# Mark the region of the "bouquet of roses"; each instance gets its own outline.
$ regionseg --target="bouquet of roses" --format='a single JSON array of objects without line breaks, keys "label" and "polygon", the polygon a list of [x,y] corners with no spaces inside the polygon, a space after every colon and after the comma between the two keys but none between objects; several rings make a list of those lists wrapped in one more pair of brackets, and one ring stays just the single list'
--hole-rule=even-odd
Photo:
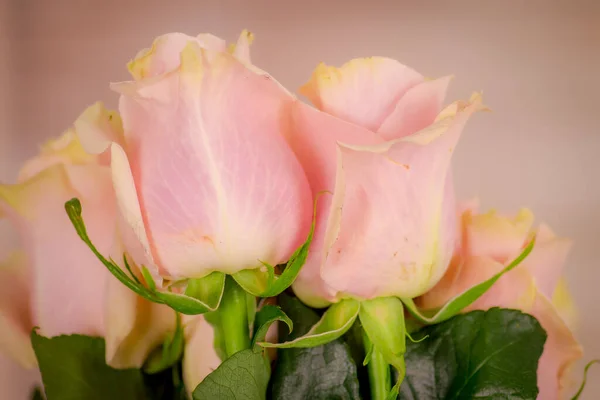
[{"label": "bouquet of roses", "polygon": [[312,105],[303,102],[249,60],[252,35],[245,30],[233,46],[208,33],[193,37],[178,33],[163,35],[127,65],[133,80],[110,85],[120,95],[118,112],[106,110],[101,102],[88,107],[61,137],[44,144],[39,155],[23,165],[16,184],[0,185],[0,214],[12,224],[19,247],[2,263],[0,286],[0,349],[24,367],[41,371],[33,398],[60,399],[480,399],[558,399],[575,385],[569,369],[583,354],[571,331],[576,313],[560,273],[571,244],[542,224],[534,228],[532,212],[524,208],[512,217],[479,210],[476,202],[455,203],[450,160],[467,121],[484,107],[480,93],[444,106],[450,76],[431,80],[394,60],[378,57],[355,59],[338,68],[320,64],[300,91]]}]

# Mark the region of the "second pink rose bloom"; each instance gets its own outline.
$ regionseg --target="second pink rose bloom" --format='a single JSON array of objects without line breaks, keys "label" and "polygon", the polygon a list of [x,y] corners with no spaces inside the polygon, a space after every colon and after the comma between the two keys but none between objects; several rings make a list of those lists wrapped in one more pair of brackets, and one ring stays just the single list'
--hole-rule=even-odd
[{"label": "second pink rose bloom", "polygon": [[464,126],[472,113],[482,107],[480,95],[474,95],[469,102],[456,102],[442,110],[445,94],[450,78],[427,80],[417,72],[391,59],[374,57],[353,60],[338,68],[319,65],[309,82],[301,90],[319,110],[297,102],[294,111],[294,133],[291,143],[307,174],[314,195],[323,191],[330,192],[319,199],[315,237],[307,262],[294,285],[295,292],[307,304],[319,307],[347,296],[363,299],[388,296],[415,297],[427,291],[442,277],[449,263],[455,239],[454,195],[450,170],[451,158]]}]

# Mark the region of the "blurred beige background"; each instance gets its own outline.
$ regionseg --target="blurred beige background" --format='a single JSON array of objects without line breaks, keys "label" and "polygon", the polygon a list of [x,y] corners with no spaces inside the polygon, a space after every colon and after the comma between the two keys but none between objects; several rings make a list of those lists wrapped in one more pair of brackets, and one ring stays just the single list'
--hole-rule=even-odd
[{"label": "blurred beige background", "polygon": [[[578,335],[586,349],[586,359],[600,358],[600,261],[600,127],[600,0],[492,1],[246,1],[54,0],[0,0],[0,179],[7,181],[14,177],[20,163],[37,151],[38,142],[62,132],[86,106],[99,99],[116,108],[117,96],[108,89],[108,82],[127,79],[125,64],[139,49],[149,46],[155,36],[175,30],[191,34],[210,32],[233,41],[244,27],[257,35],[252,51],[254,62],[293,90],[306,80],[319,61],[339,65],[352,57],[378,55],[393,57],[431,77],[455,73],[449,98],[466,97],[474,90],[484,90],[484,99],[494,112],[478,115],[469,125],[455,157],[457,189],[461,197],[479,196],[484,206],[512,212],[522,205],[531,206],[539,220],[548,222],[559,234],[574,238],[575,246],[566,272],[582,317]],[[600,397],[600,366],[591,370],[592,378],[583,399],[595,399]]]}]

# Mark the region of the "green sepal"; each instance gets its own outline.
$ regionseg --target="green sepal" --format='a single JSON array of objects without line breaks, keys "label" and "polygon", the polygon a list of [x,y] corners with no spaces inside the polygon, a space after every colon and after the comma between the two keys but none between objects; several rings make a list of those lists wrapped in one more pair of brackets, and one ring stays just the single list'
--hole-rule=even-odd
[{"label": "green sepal", "polygon": [[[402,303],[397,297],[384,297],[363,301],[360,308],[359,317],[361,323],[368,337],[373,344],[374,350],[380,353],[386,362],[398,370],[401,379],[405,368],[404,355],[406,351],[406,330],[404,318],[404,311]],[[401,383],[400,378],[390,393],[388,397],[395,399]]]},{"label": "green sepal", "polygon": [[283,321],[288,327],[290,333],[293,329],[293,321],[282,311],[280,307],[272,305],[264,305],[258,312],[256,316],[255,329],[251,345],[252,349],[256,344],[257,342],[261,342],[265,340],[268,330],[272,323],[279,321]]},{"label": "green sepal", "polygon": [[260,342],[258,344],[264,347],[287,348],[306,348],[318,346],[328,343],[340,337],[349,330],[358,316],[360,308],[360,303],[353,299],[346,299],[334,304],[328,308],[317,323],[304,335],[288,342],[278,343]]},{"label": "green sepal", "polygon": [[113,260],[107,260],[95,247],[90,240],[81,214],[82,210],[81,204],[77,197],[65,202],[65,209],[79,236],[106,267],[120,282],[145,299],[160,304],[165,304],[179,312],[188,315],[196,315],[216,310],[220,303],[224,288],[225,275],[219,272],[215,272],[203,278],[188,280],[188,287],[185,294],[158,291],[154,280],[146,267],[141,265],[141,273],[146,285],[142,284],[132,271],[125,254],[123,258],[125,265],[131,276],[127,275]]},{"label": "green sepal", "polygon": [[127,287],[145,299],[158,303],[164,303],[164,301],[157,297],[154,292],[143,285],[138,281],[128,276],[113,260],[108,260],[98,251],[89,238],[83,219],[81,215],[82,211],[81,203],[77,198],[73,198],[65,203],[65,209],[78,235],[82,240],[105,266],[113,276],[114,276]]},{"label": "green sepal", "polygon": [[492,287],[492,285],[506,273],[510,271],[520,264],[531,252],[536,240],[532,240],[525,248],[520,255],[501,271],[489,279],[474,286],[448,301],[443,307],[436,311],[421,313],[412,299],[401,298],[401,300],[409,311],[416,319],[425,324],[436,324],[447,320],[460,313],[465,308],[474,302]]}]

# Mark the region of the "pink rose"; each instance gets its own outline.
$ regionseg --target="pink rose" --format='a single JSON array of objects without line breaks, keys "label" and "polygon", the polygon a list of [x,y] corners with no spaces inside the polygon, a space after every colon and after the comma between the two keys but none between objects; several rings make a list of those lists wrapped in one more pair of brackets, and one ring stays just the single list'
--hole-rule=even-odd
[{"label": "pink rose", "polygon": [[252,36],[245,31],[230,55],[223,40],[210,35],[191,37],[181,34],[170,34],[157,38],[151,49],[140,53],[128,66],[135,81],[113,84],[112,88],[121,94],[119,109],[123,120],[124,134],[122,138],[87,130],[80,136],[89,152],[102,152],[110,146],[112,174],[120,209],[146,252],[146,264],[159,279],[201,278],[216,270],[231,274],[241,270],[259,268],[262,262],[277,264],[285,261],[306,240],[311,220],[311,194],[304,172],[286,141],[291,131],[291,112],[294,98],[269,76],[250,64],[248,48]]},{"label": "pink rose", "polygon": [[[574,308],[564,282],[560,277],[565,260],[571,246],[570,240],[558,237],[544,224],[535,231],[536,242],[533,250],[520,266],[505,275],[487,292],[464,311],[499,307],[519,309],[534,316],[546,331],[548,336],[538,366],[539,399],[548,400],[563,398],[559,395],[572,383],[568,381],[568,370],[582,355],[582,350],[569,328],[568,321],[571,325],[574,320]],[[462,242],[455,254],[450,267],[441,281],[430,291],[418,299],[417,303],[424,308],[434,308],[442,305],[457,294],[489,278],[503,269],[505,265],[519,254],[532,237],[533,214],[525,208],[512,218],[506,218],[493,211],[486,214],[477,214],[472,210],[468,209],[461,213]]]},{"label": "pink rose", "polygon": [[325,190],[333,194],[321,196],[318,203],[316,232],[307,262],[293,286],[296,293],[303,301],[312,306],[323,306],[344,296],[366,299],[383,296],[416,297],[431,288],[443,275],[451,257],[455,236],[453,188],[450,171],[451,156],[465,124],[471,114],[481,106],[480,96],[476,95],[468,102],[456,102],[442,110],[442,105],[450,78],[427,80],[417,72],[391,59],[374,57],[352,60],[340,68],[319,65],[308,84],[300,89],[319,110],[297,102],[294,111],[295,134],[291,137],[291,143],[306,172],[314,195]]},{"label": "pink rose", "polygon": [[[117,254],[116,260],[121,260],[115,198],[111,183],[110,170],[98,157],[88,155],[78,142],[75,129],[70,129],[61,137],[44,145],[41,154],[28,162],[21,171],[17,184],[0,185],[0,214],[13,224],[21,249],[16,251],[2,263],[0,270],[0,330],[2,334],[0,349],[29,369],[37,364],[28,338],[34,325],[40,327],[39,333],[49,337],[66,334],[79,334],[104,337],[106,341],[106,361],[114,367],[128,367],[141,366],[150,351],[162,343],[167,332],[173,329],[176,315],[170,308],[153,304],[138,297],[114,278],[77,235],[64,209],[64,203],[74,197],[79,197],[84,207],[83,215],[91,238],[99,250],[107,254]],[[119,116],[96,106],[82,114],[76,125],[86,124],[101,129],[119,129]]]}]

